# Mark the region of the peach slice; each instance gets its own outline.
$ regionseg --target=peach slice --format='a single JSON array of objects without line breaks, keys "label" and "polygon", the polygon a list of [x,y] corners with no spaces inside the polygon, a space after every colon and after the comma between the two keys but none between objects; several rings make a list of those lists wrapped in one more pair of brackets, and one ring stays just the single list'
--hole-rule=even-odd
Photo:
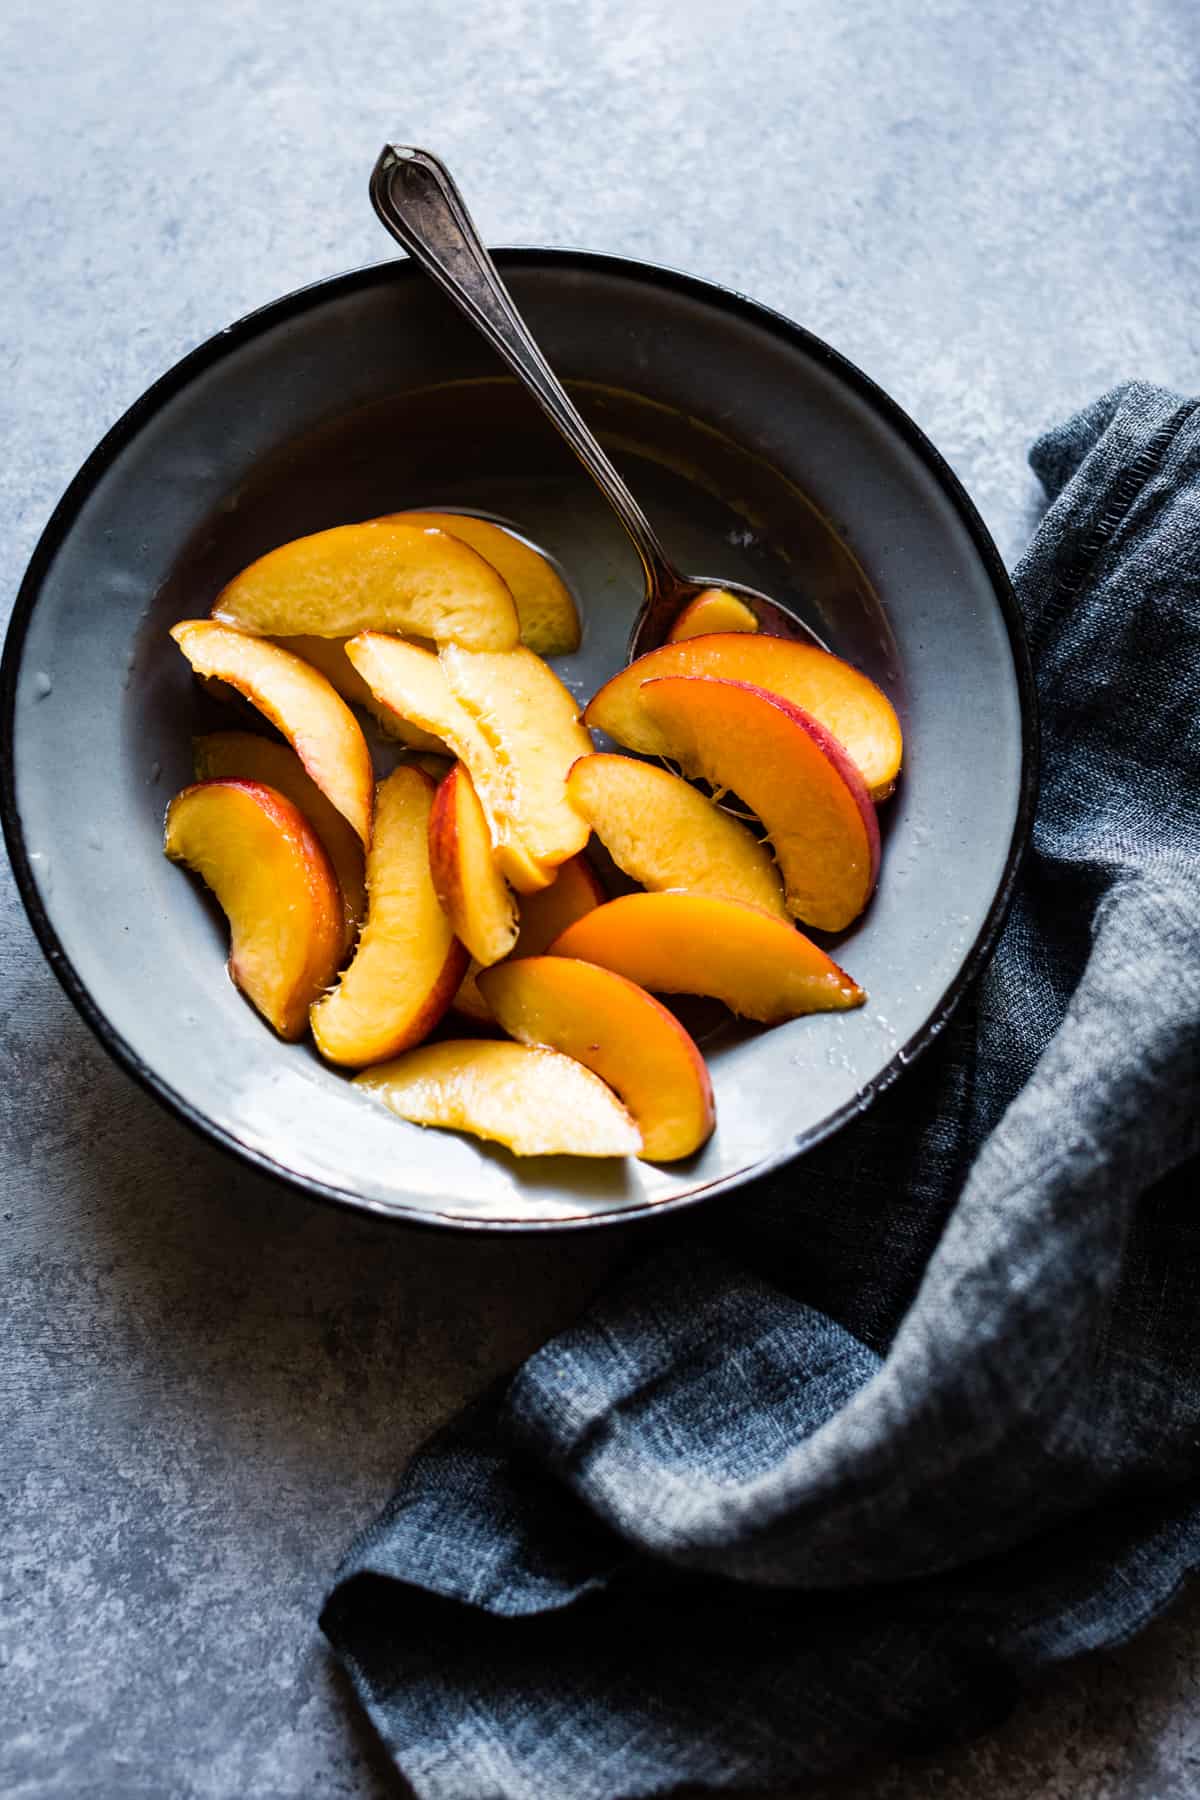
[{"label": "peach slice", "polygon": [[350,823],[365,846],[370,842],[374,775],[368,748],[353,713],[324,676],[298,657],[269,642],[212,620],[194,620],[177,623],[170,633],[199,676],[226,682],[240,692],[288,739],[314,783]]},{"label": "peach slice", "polygon": [[639,1153],[643,1145],[638,1127],[617,1098],[596,1075],[574,1060],[550,1050],[497,1041],[440,1041],[358,1075],[354,1082],[408,1122],[465,1131],[501,1143],[519,1156],[567,1154],[596,1157],[617,1157]]},{"label": "peach slice", "polygon": [[500,525],[469,515],[414,510],[392,516],[400,522],[437,528],[465,542],[496,569],[510,589],[518,613],[521,643],[541,656],[569,654],[579,648],[581,630],[574,599],[553,565],[542,555]]},{"label": "peach slice", "polygon": [[586,1066],[613,1088],[636,1121],[643,1138],[642,1156],[649,1161],[673,1161],[693,1154],[711,1135],[715,1122],[711,1083],[703,1057],[685,1029],[670,1012],[635,983],[606,968],[561,956],[536,956],[485,970],[479,977],[480,991],[503,1029],[521,1042],[558,1050]]},{"label": "peach slice", "polygon": [[219,779],[203,781],[179,793],[167,809],[164,840],[165,855],[193,869],[214,893],[228,919],[232,938],[227,971],[236,985],[283,1038],[294,1041],[304,1034],[310,1004],[334,976],[343,946],[344,917],[342,899],[330,860],[298,807],[267,784],[252,780]]},{"label": "peach slice", "polygon": [[225,778],[239,778],[266,783],[294,804],[312,826],[330,858],[341,890],[345,923],[343,952],[352,948],[365,907],[364,857],[360,841],[348,822],[308,776],[295,753],[287,745],[245,731],[221,731],[193,739],[193,765],[197,781]]},{"label": "peach slice", "polygon": [[595,754],[579,759],[568,775],[568,794],[620,868],[638,884],[655,892],[674,889],[715,894],[756,905],[782,919],[787,917],[782,880],[768,849],[741,823],[727,814],[686,781],[656,765],[613,754]]},{"label": "peach slice", "polygon": [[454,931],[480,965],[487,967],[511,952],[518,935],[517,913],[511,894],[493,859],[490,831],[466,768],[459,762],[439,785],[429,820],[429,857],[434,889]]},{"label": "peach slice", "polygon": [[594,748],[588,731],[579,723],[577,702],[545,662],[523,646],[507,653],[472,652],[447,644],[439,656],[452,692],[474,721],[490,748],[503,786],[503,809],[526,852],[548,872],[584,848],[590,828],[568,798],[565,779],[574,761]]},{"label": "peach slice", "polygon": [[334,527],[278,546],[242,571],[217,596],[212,617],[265,636],[313,635],[344,638],[369,629],[460,643],[478,650],[506,650],[519,642],[519,624],[511,592],[495,568],[460,538],[393,519]]},{"label": "peach slice", "polygon": [[673,643],[719,633],[755,633],[759,631],[758,619],[747,605],[722,588],[705,589],[683,608],[666,640]]},{"label": "peach slice", "polygon": [[435,785],[421,770],[401,765],[379,785],[376,803],[376,829],[367,859],[368,914],[353,961],[334,990],[316,1002],[309,1015],[317,1047],[330,1062],[359,1067],[391,1057],[423,1040],[450,1005],[468,960],[437,900],[429,868],[428,830]]},{"label": "peach slice", "polygon": [[441,739],[468,769],[491,832],[493,847],[507,880],[522,893],[546,886],[553,876],[530,855],[508,810],[509,784],[502,776],[489,743],[467,709],[456,699],[437,654],[384,633],[366,632],[349,641],[345,653],[380,705]]},{"label": "peach slice", "polygon": [[876,813],[860,774],[840,744],[811,716],[779,696],[744,683],[697,677],[666,677],[644,684],[641,704],[686,774],[706,780],[716,790],[733,790],[764,823],[783,877],[788,911],[794,918],[824,930],[841,931],[863,911],[873,891],[879,867],[880,843]]},{"label": "peach slice", "polygon": [[444,753],[446,747],[438,738],[401,718],[378,702],[345,653],[345,639],[300,635],[277,637],[272,641],[302,658],[320,671],[343,698],[369,712],[386,735],[416,750],[434,754]]},{"label": "peach slice", "polygon": [[[579,854],[560,865],[552,885],[521,897],[518,910],[519,930],[516,944],[511,953],[512,959],[542,955],[568,926],[605,901],[607,895],[585,855]],[[475,984],[480,965],[475,964],[468,970],[454,1002],[455,1009],[477,1022],[492,1023],[492,1014]]]},{"label": "peach slice", "polygon": [[865,992],[817,946],[791,926],[744,903],[706,895],[663,893],[626,895],[597,908],[568,928],[552,945],[550,954],[599,964],[654,992],[707,995],[720,1000],[737,1014],[770,1025],[807,1013],[855,1008],[864,1002]]},{"label": "peach slice", "polygon": [[662,733],[642,706],[642,683],[667,676],[705,676],[748,683],[780,696],[805,710],[838,740],[857,766],[874,799],[884,797],[892,791],[902,758],[902,736],[894,708],[880,689],[853,666],[816,647],[768,635],[728,632],[663,646],[626,667],[601,688],[584,713],[585,723],[644,755],[668,754]]}]

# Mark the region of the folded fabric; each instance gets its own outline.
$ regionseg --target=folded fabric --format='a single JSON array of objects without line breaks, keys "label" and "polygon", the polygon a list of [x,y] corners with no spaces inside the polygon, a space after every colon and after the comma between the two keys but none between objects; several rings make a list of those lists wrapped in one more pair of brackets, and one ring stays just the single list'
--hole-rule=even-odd
[{"label": "folded fabric", "polygon": [[1030,458],[1053,502],[1015,578],[1031,642],[1042,710],[1043,778],[1032,850],[996,955],[936,1047],[858,1123],[768,1184],[692,1220],[609,1290],[582,1320],[426,1446],[340,1568],[321,1622],[396,1762],[423,1800],[603,1800],[696,1787],[781,1786],[873,1750],[922,1747],[993,1720],[1041,1668],[1132,1634],[1165,1604],[1200,1557],[1200,1218],[1194,1180],[1200,1133],[1200,403],[1129,385],[1038,442]]}]

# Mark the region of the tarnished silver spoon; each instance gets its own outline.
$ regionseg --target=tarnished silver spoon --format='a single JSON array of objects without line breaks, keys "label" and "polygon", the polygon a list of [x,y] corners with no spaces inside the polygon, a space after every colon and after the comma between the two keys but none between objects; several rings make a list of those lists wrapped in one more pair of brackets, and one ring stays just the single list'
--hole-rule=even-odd
[{"label": "tarnished silver spoon", "polygon": [[716,588],[733,595],[753,611],[763,632],[819,643],[814,633],[793,612],[749,586],[720,576],[688,577],[675,568],[650,522],[558,381],[519,313],[473,223],[458,188],[440,160],[425,149],[387,145],[379,156],[370,181],[371,199],[381,222],[456,304],[525,385],[606,498],[630,538],[644,570],[645,596],[628,641],[629,660],[662,645],[683,608],[702,592]]}]

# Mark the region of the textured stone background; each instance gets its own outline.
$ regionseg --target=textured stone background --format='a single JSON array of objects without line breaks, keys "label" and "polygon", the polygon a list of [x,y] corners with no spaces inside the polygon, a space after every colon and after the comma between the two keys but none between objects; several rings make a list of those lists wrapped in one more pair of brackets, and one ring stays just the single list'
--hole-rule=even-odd
[{"label": "textured stone background", "polygon": [[[1193,389],[1200,378],[1196,0],[703,0],[501,0],[479,9],[442,0],[210,0],[6,1],[0,12],[0,115],[9,129],[0,210],[4,249],[0,587],[7,603],[52,504],[99,434],[177,356],[246,310],[294,286],[388,253],[365,200],[366,173],[385,136],[432,144],[452,163],[492,241],[582,245],[669,262],[746,290],[829,338],[897,395],[958,468],[1010,559],[1024,546],[1038,505],[1024,450],[1039,428],[1131,373]],[[381,1800],[399,1787],[353,1712],[314,1627],[323,1584],[346,1539],[384,1497],[403,1458],[447,1411],[569,1316],[621,1249],[619,1237],[527,1246],[430,1240],[335,1216],[247,1175],[197,1144],[105,1061],[44,968],[5,871],[0,912],[0,1159],[2,1166],[0,1789],[6,1796],[274,1800],[323,1795]],[[1131,1648],[1066,1673],[996,1737],[926,1764],[880,1769],[852,1785],[866,1798],[1173,1800],[1200,1790],[1200,1610],[1193,1598]]]}]

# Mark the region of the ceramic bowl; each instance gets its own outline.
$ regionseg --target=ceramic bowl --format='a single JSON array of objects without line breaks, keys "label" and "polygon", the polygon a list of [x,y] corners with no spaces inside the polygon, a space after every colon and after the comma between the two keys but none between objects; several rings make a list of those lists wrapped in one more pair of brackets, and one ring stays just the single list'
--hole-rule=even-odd
[{"label": "ceramic bowl", "polygon": [[683,1165],[518,1159],[465,1137],[407,1126],[364,1097],[308,1047],[277,1042],[224,974],[224,922],[197,882],[161,855],[165,802],[190,779],[190,736],[210,708],[166,630],[177,618],[205,614],[222,582],[254,557],[291,536],[409,506],[478,508],[511,520],[558,559],[581,599],[585,639],[559,672],[582,700],[619,666],[640,591],[639,568],[620,530],[533,405],[412,265],[397,261],[327,281],[269,305],[197,349],[143,395],[88,459],[47,526],[21,590],[6,643],[2,675],[3,821],[20,890],[46,954],[74,1002],[110,1052],[181,1120],[303,1192],[399,1219],[466,1228],[527,1229],[644,1217],[730,1191],[796,1156],[858,1114],[936,1035],[995,938],[1029,827],[1034,779],[1033,693],[1014,599],[994,546],[959,483],[920,431],[886,395],[824,343],[753,303],[692,278],[603,256],[526,249],[497,255],[519,307],[684,568],[728,574],[795,604],[829,644],[883,684],[902,714],[908,753],[897,795],[880,808],[885,851],[878,897],[834,952],[871,996],[863,1011],[802,1019],[768,1032],[725,1025],[708,1042],[719,1126],[707,1149]]}]

